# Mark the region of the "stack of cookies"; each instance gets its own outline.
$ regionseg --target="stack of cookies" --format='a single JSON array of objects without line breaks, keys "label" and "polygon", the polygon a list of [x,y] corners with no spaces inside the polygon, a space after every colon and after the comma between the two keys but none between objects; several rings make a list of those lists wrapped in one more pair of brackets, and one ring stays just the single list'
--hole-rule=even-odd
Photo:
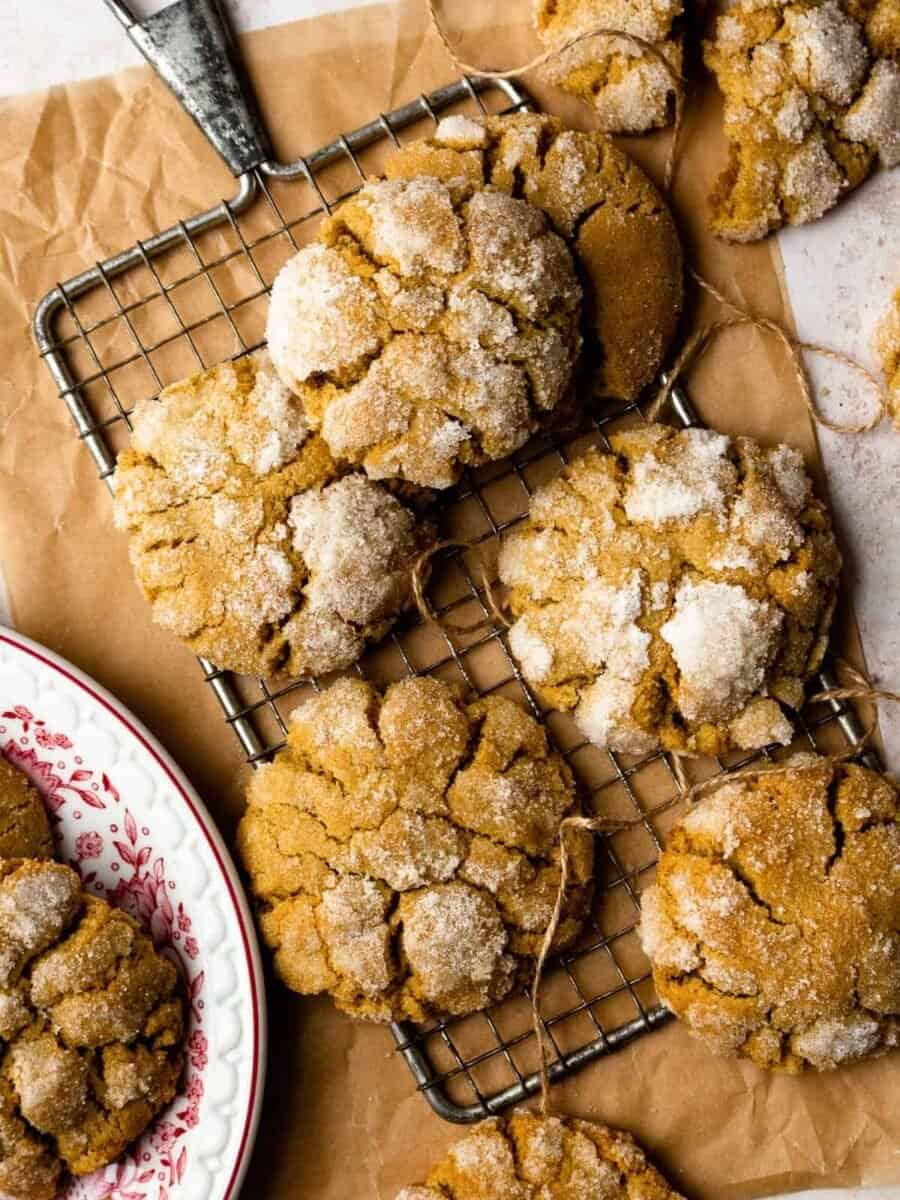
[{"label": "stack of cookies", "polygon": [[174,964],[156,951],[151,940],[127,914],[83,890],[77,872],[53,860],[53,842],[42,798],[26,778],[0,757],[0,1125],[0,1194],[13,1200],[52,1200],[67,1175],[86,1175],[116,1160],[175,1096],[181,1075],[184,1008]]}]

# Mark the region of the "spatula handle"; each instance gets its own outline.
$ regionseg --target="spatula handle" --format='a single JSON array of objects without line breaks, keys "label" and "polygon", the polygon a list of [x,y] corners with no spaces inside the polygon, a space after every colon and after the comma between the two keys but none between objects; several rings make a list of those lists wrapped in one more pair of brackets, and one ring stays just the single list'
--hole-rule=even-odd
[{"label": "spatula handle", "polygon": [[270,142],[252,90],[242,66],[235,41],[217,0],[178,0],[151,16],[141,20],[134,17],[124,0],[105,0],[134,43],[167,84],[235,175],[243,174],[271,157]]}]

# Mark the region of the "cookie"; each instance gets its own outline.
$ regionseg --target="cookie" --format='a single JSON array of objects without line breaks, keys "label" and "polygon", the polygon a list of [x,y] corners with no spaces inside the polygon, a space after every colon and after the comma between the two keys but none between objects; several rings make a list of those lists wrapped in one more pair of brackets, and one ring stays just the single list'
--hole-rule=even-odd
[{"label": "cookie", "polygon": [[890,410],[895,426],[900,430],[900,287],[893,295],[891,306],[880,321],[876,333],[874,347],[886,377]]},{"label": "cookie", "polygon": [[[294,711],[287,746],[252,778],[236,844],[260,908],[261,935],[274,952],[276,972],[290,988],[303,994],[330,992],[339,1007],[353,1015],[380,1021],[472,1012],[506,996],[515,985],[530,979],[559,888],[559,822],[580,811],[572,775],[564,760],[549,748],[544,730],[516,703],[495,695],[466,705],[456,689],[433,678],[415,678],[391,685],[382,696],[360,679],[342,679]],[[566,833],[573,863],[555,948],[569,946],[579,932],[591,896],[592,839],[581,831]]]},{"label": "cookie", "polygon": [[676,227],[663,198],[646,175],[604,135],[569,130],[553,117],[523,113],[475,120],[455,115],[442,120],[432,138],[407,144],[390,158],[384,168],[389,179],[431,175],[449,182],[464,176],[474,187],[491,187],[524,199],[543,210],[575,255],[585,296],[585,369],[596,396],[632,401],[655,379],[677,329],[682,304],[683,258]]},{"label": "cookie", "polygon": [[368,183],[323,223],[318,243],[305,247],[281,269],[273,285],[267,327],[269,349],[281,379],[301,397],[310,425],[320,433],[336,457],[361,465],[372,479],[398,477],[422,486],[444,488],[457,481],[463,467],[503,457],[518,449],[568,395],[580,342],[578,327],[581,294],[570,253],[539,210],[504,193],[476,188],[464,176],[446,183],[429,177]]},{"label": "cookie", "polygon": [[261,352],[218,366],[165,389],[158,399],[138,404],[133,415],[133,444],[118,457],[114,519],[129,535],[129,551],[137,582],[152,606],[154,620],[216,666],[244,673],[269,674],[282,669],[301,676],[348,667],[412,605],[410,566],[433,538],[433,528],[382,486],[338,467],[321,438],[309,432],[300,401],[279,382],[265,353]]},{"label": "cookie", "polygon": [[49,859],[54,857],[54,849],[47,813],[42,797],[24,774],[0,755],[0,859],[15,858]]},{"label": "cookie", "polygon": [[740,0],[717,20],[714,39],[705,44],[705,58],[724,96],[725,131],[730,143],[728,164],[711,195],[712,230],[727,239],[743,242],[756,240],[786,224],[797,225],[816,220],[867,177],[878,163],[889,168],[900,162],[900,9],[895,0],[770,0]]},{"label": "cookie", "polygon": [[570,462],[559,477],[534,492],[528,519],[508,534],[499,553],[499,578],[510,588],[509,603],[515,619],[508,641],[526,679],[547,706],[570,711],[585,738],[602,748],[637,756],[665,749],[706,754],[792,741],[793,725],[778,703],[800,707],[805,682],[821,664],[835,600],[840,560],[827,510],[813,495],[800,455],[784,445],[767,450],[752,440],[695,429],[678,432],[664,425],[646,425],[611,436],[612,454],[596,448]]},{"label": "cookie", "polygon": [[636,36],[654,45],[656,52],[668,61],[676,73],[681,74],[683,55],[681,35],[672,30],[685,10],[683,0],[537,0],[534,12],[538,35],[548,49],[562,51],[543,66],[541,74],[548,82],[578,97],[595,108],[599,130],[616,134],[639,134],[670,124],[674,116],[675,96],[672,77],[658,57],[625,38],[598,37],[586,39],[564,50],[567,43],[598,28],[613,29]]},{"label": "cookie", "polygon": [[16,1200],[53,1200],[64,1172],[87,1174],[115,1160],[173,1098],[181,1073],[183,1004],[177,993],[177,972],[127,914],[82,891],[77,874],[61,864],[24,860],[0,862],[0,1193]]},{"label": "cookie", "polygon": [[797,1072],[807,1067],[823,1070],[884,1052],[900,1042],[900,798],[896,786],[876,772],[807,755],[792,759],[789,771],[728,784],[697,804],[674,831],[660,860],[656,882],[642,896],[641,936],[660,998],[713,1052],[749,1058],[759,1066]]},{"label": "cookie", "polygon": [[580,1119],[538,1116],[525,1111],[514,1113],[509,1119],[489,1118],[451,1148],[444,1159],[432,1170],[424,1186],[402,1189],[395,1200],[682,1200],[653,1166],[630,1134]]}]

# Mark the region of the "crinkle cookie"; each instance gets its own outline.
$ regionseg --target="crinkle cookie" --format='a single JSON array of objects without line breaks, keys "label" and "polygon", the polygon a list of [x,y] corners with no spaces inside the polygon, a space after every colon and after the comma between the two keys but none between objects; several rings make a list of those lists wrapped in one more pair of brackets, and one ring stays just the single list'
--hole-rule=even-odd
[{"label": "crinkle cookie", "polygon": [[725,100],[725,130],[730,142],[730,159],[711,196],[713,231],[730,240],[751,242],[786,224],[795,225],[816,220],[865,179],[878,162],[889,168],[900,162],[900,6],[893,0],[741,0],[717,21],[715,39],[705,45],[705,61],[715,73]]},{"label": "crinkle cookie", "polygon": [[0,864],[0,1194],[13,1200],[53,1200],[64,1172],[85,1175],[115,1160],[174,1096],[181,1073],[183,1004],[176,991],[177,972],[127,914],[81,891],[79,878],[70,868],[51,862],[11,860]]},{"label": "crinkle cookie", "polygon": [[886,377],[890,407],[895,426],[900,430],[900,287],[894,294],[891,306],[885,314],[878,326],[875,339],[875,350],[881,362]]},{"label": "crinkle cookie", "polygon": [[[542,69],[544,79],[587,102],[597,111],[598,127],[606,133],[639,134],[669,124],[674,116],[674,89],[671,75],[655,56],[626,38],[597,37],[583,40],[549,61]],[[650,42],[680,75],[682,67],[682,37],[672,29],[684,12],[684,0],[536,0],[535,17],[538,34],[548,49],[556,49],[596,28],[616,29]]]},{"label": "crinkle cookie", "polygon": [[517,1111],[509,1119],[487,1119],[449,1150],[445,1158],[431,1172],[425,1186],[402,1189],[395,1200],[682,1200],[653,1166],[630,1134],[594,1123],[566,1117],[545,1117]]},{"label": "crinkle cookie", "polygon": [[900,1043],[900,803],[896,787],[879,773],[805,754],[790,761],[790,771],[727,784],[694,807],[673,833],[658,865],[657,880],[642,897],[641,935],[661,1000],[716,1053],[747,1057],[760,1066],[797,1072],[808,1066],[823,1070],[886,1051]]},{"label": "crinkle cookie", "polygon": [[666,425],[647,425],[611,436],[612,453],[591,449],[533,495],[528,519],[506,537],[499,555],[499,575],[508,588],[515,618],[508,640],[525,676],[545,704],[573,712],[582,734],[597,746],[630,754],[645,754],[661,747],[705,754],[792,741],[792,725],[777,701],[799,708],[805,683],[822,661],[835,598],[840,561],[826,508],[814,497],[799,454],[784,445],[767,450],[748,438],[732,439],[700,428],[677,432]]},{"label": "crinkle cookie", "polygon": [[[495,695],[466,705],[457,689],[432,678],[414,678],[389,686],[383,697],[360,679],[342,679],[301,706],[293,715],[287,746],[250,781],[247,811],[238,830],[238,848],[260,906],[262,935],[275,954],[276,972],[289,987],[303,994],[330,992],[340,1008],[362,1018],[386,1020],[472,1012],[504,997],[515,984],[529,980],[558,893],[560,820],[580,811],[572,776],[563,759],[549,749],[545,732],[519,705]],[[590,835],[571,830],[567,835],[574,863],[555,947],[568,946],[578,934],[590,900],[593,853]]]},{"label": "crinkle cookie", "polygon": [[165,389],[158,398],[136,406],[131,447],[120,455],[116,474],[115,523],[130,533],[129,551],[137,582],[152,605],[155,620],[217,666],[245,673],[268,673],[283,669],[297,675],[323,673],[353,664],[369,641],[380,639],[411,602],[410,566],[432,539],[433,529],[381,486],[360,475],[342,475],[321,438],[310,434],[299,400],[278,381],[265,352],[218,366]]},{"label": "crinkle cookie", "polygon": [[663,199],[649,178],[603,134],[568,130],[554,117],[524,113],[476,120],[459,116],[444,118],[431,138],[407,144],[388,160],[385,170],[389,179],[429,175],[450,182],[465,176],[475,188],[489,186],[522,198],[546,212],[554,228],[570,245],[581,273],[585,296],[585,327],[590,330],[584,357],[596,395],[631,401],[654,380],[675,334],[681,310],[683,283],[682,252],[675,224]]},{"label": "crinkle cookie", "polygon": [[368,183],[323,224],[318,243],[305,247],[281,269],[273,285],[267,330],[270,353],[282,380],[300,395],[311,426],[320,432],[334,455],[362,465],[372,478],[401,477],[419,485],[443,488],[455,482],[464,466],[506,456],[521,445],[568,395],[580,343],[578,328],[581,292],[569,250],[539,210],[500,191],[478,189],[463,176],[448,182],[426,177]]},{"label": "crinkle cookie", "polygon": [[49,859],[54,856],[54,848],[46,809],[41,795],[26,776],[0,755],[0,860],[14,858]]}]

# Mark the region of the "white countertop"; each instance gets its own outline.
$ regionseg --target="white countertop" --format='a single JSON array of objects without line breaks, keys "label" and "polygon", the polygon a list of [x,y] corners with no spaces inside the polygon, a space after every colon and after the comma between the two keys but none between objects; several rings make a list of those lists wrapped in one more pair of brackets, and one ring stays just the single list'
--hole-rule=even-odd
[{"label": "white countertop", "polygon": [[[834,346],[875,367],[870,347],[872,330],[900,279],[900,170],[875,177],[821,222],[779,235],[788,289],[801,338]],[[900,682],[900,538],[896,533],[900,499],[900,435],[887,426],[862,438],[845,437],[822,429],[819,434],[836,515],[847,557],[846,582],[851,587],[870,672],[876,682],[896,691]],[[85,77],[109,73],[142,60],[101,0],[54,0],[52,17],[44,5],[8,1],[0,6],[0,96],[29,91]],[[236,28],[244,30],[371,3],[377,0],[224,0]],[[825,411],[842,420],[861,410],[866,398],[858,378],[822,360],[810,364]],[[805,1200],[874,1200],[900,1200],[900,1188],[871,1190],[804,1192]],[[900,711],[882,707],[881,718],[890,767],[900,770]],[[165,6],[166,0],[133,0],[132,10],[140,17]],[[0,620],[5,609],[3,584],[0,578]]]}]

